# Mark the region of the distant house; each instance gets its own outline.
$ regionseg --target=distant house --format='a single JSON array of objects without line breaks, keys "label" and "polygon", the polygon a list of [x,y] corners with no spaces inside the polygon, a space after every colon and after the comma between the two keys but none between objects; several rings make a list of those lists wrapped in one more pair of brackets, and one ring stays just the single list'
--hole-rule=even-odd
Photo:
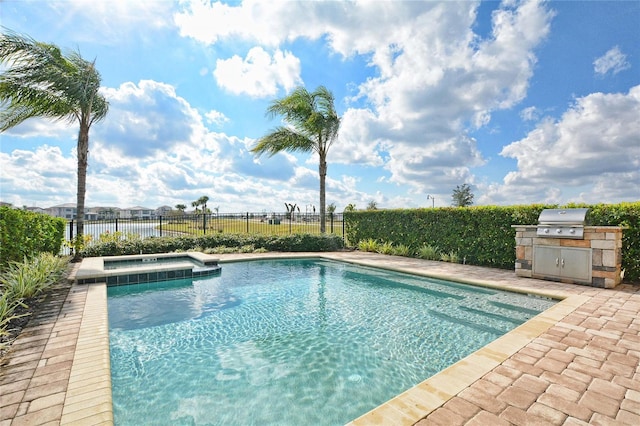
[{"label": "distant house", "polygon": [[[66,203],[51,207],[41,210],[45,213],[55,217],[60,217],[69,220],[76,219],[77,213],[76,203]],[[89,209],[85,210],[84,220],[97,220],[98,218],[97,214]]]},{"label": "distant house", "polygon": [[45,213],[55,217],[59,217],[64,218],[70,220],[76,218],[77,211],[76,204],[72,203],[64,203],[66,204],[61,204],[44,209]]},{"label": "distant house", "polygon": [[36,213],[45,213],[45,211],[43,208],[37,207],[25,207],[25,210],[30,211]]},{"label": "distant house", "polygon": [[167,216],[172,214],[170,213],[174,210],[173,209],[171,206],[163,205],[165,206],[158,207],[155,211],[155,215],[159,217],[160,216]]},{"label": "distant house", "polygon": [[155,218],[155,210],[149,208],[138,206],[127,208],[121,210],[121,218],[128,219],[151,219]]},{"label": "distant house", "polygon": [[121,216],[121,209],[117,207],[94,207],[89,209],[91,212],[96,214],[98,220],[107,220],[116,219]]}]

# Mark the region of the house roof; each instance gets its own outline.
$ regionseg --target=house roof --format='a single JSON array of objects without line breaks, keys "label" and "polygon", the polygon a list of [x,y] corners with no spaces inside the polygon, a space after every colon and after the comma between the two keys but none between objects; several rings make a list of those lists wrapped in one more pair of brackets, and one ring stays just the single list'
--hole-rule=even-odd
[{"label": "house roof", "polygon": [[128,211],[137,210],[145,210],[154,211],[155,209],[139,206],[133,206],[135,207],[131,207],[123,209],[121,210],[130,210]]},{"label": "house roof", "polygon": [[65,204],[61,204],[50,207],[48,208],[76,208],[76,203],[63,203]]}]

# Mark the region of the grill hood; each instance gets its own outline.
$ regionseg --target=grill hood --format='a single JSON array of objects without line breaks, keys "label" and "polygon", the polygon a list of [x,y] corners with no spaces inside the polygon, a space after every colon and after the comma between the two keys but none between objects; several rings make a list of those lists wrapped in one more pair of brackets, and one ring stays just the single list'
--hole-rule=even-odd
[{"label": "grill hood", "polygon": [[541,212],[538,219],[538,223],[541,225],[577,225],[584,226],[586,215],[589,209],[587,208],[574,208],[572,209],[546,209]]},{"label": "grill hood", "polygon": [[587,208],[576,208],[574,209],[546,209],[541,212],[539,216],[537,231],[537,237],[584,239],[584,227],[586,215],[589,209]]}]

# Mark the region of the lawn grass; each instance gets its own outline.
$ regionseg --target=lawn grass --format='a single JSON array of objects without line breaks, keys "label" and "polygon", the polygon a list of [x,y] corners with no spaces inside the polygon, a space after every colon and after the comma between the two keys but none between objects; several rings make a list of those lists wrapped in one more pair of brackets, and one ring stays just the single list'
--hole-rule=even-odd
[{"label": "lawn grass", "polygon": [[[201,235],[219,232],[239,234],[255,234],[278,235],[285,235],[299,233],[320,234],[320,224],[317,222],[290,221],[287,219],[281,220],[280,224],[271,224],[267,221],[261,221],[257,219],[214,218],[207,221],[205,233],[202,221],[185,221],[166,223],[162,223],[162,231],[173,232],[194,235]],[[333,233],[341,236],[343,232],[343,223],[334,221],[332,230],[331,224],[327,221],[326,230],[327,233]]]}]

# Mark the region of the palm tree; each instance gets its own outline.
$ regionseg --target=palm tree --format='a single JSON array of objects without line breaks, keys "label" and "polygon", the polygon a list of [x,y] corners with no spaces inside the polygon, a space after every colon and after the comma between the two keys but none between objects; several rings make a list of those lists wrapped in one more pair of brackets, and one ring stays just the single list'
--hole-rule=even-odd
[{"label": "palm tree", "polygon": [[324,86],[320,86],[313,92],[309,92],[303,87],[298,87],[289,95],[283,98],[274,100],[267,110],[267,115],[272,118],[282,114],[284,122],[289,126],[280,126],[258,140],[256,144],[250,151],[259,155],[267,153],[271,156],[283,150],[295,152],[310,152],[315,151],[319,157],[320,203],[320,212],[321,232],[324,233],[326,229],[325,216],[326,209],[325,202],[325,185],[327,170],[327,153],[332,144],[337,138],[340,122],[340,118],[335,111],[333,94]]},{"label": "palm tree", "polygon": [[95,67],[95,63],[84,60],[78,52],[63,55],[57,46],[38,42],[29,37],[8,31],[0,35],[0,61],[5,68],[0,76],[0,103],[4,107],[0,112],[0,131],[5,131],[32,117],[43,117],[79,123],[77,143],[77,226],[75,260],[79,259],[80,244],[83,240],[87,165],[88,159],[89,131],[92,124],[103,119],[108,111],[108,103],[105,97],[99,93],[101,77]]},{"label": "palm tree", "polygon": [[207,202],[209,201],[209,197],[207,196],[202,196],[197,200],[198,204],[203,206],[203,214],[206,214],[207,212]]},{"label": "palm tree", "polygon": [[178,211],[180,211],[183,216],[185,212],[185,209],[188,207],[184,204],[176,204],[175,207]]},{"label": "palm tree", "polygon": [[354,203],[350,203],[345,207],[344,212],[355,212],[356,210],[356,205]]}]

